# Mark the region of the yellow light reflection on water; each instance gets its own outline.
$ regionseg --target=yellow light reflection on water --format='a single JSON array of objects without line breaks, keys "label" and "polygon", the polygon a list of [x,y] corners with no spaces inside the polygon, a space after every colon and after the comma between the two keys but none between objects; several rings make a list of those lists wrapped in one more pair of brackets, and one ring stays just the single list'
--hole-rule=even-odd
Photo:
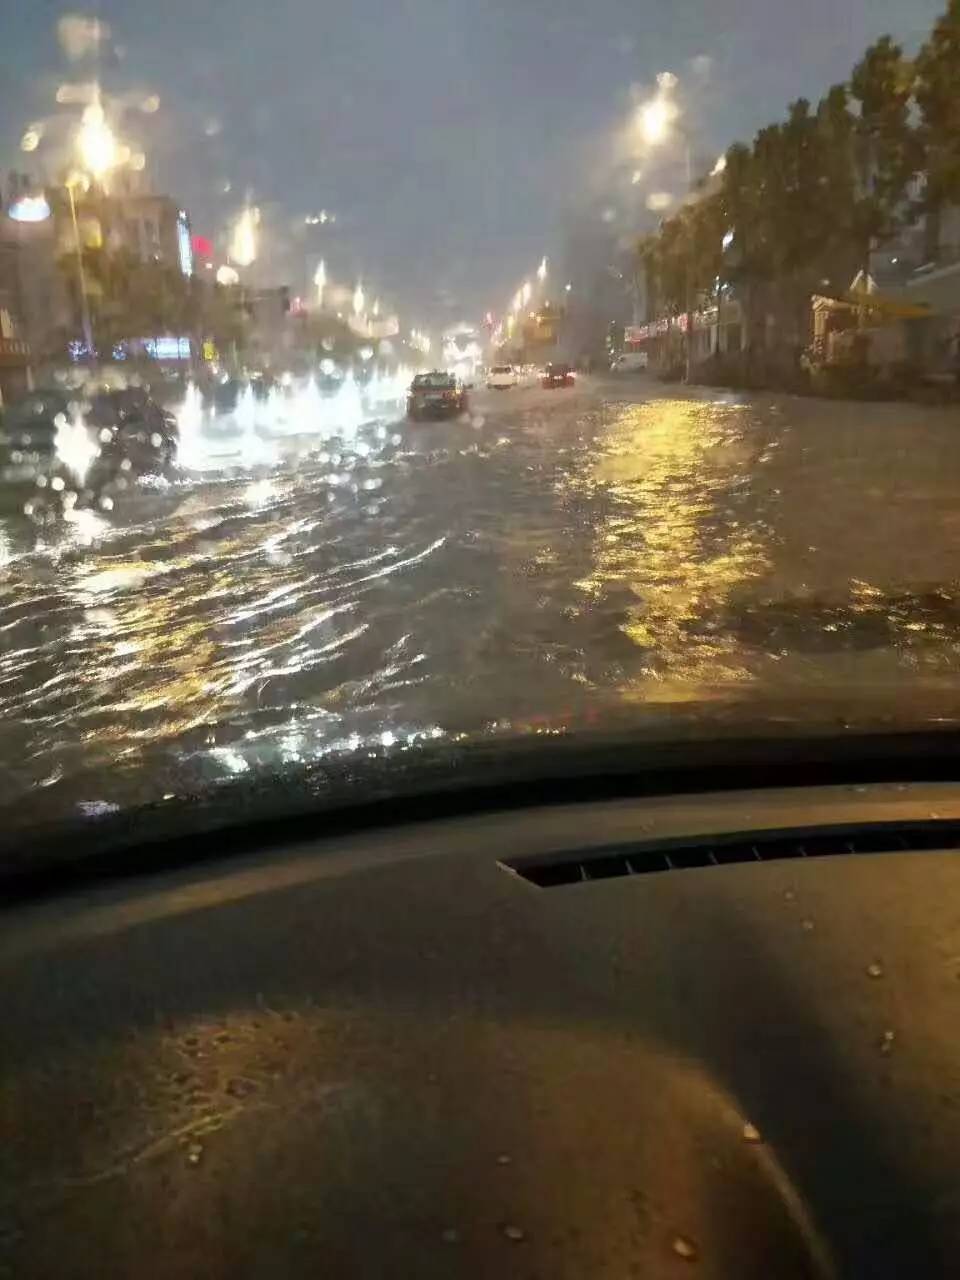
[{"label": "yellow light reflection on water", "polygon": [[647,404],[622,406],[601,439],[586,483],[605,487],[612,503],[595,536],[592,571],[576,585],[597,604],[610,592],[628,588],[630,598],[619,629],[641,650],[649,651],[649,662],[629,678],[621,691],[626,699],[704,699],[722,685],[751,678],[741,661],[739,642],[710,626],[729,606],[738,589],[768,571],[767,552],[758,529],[740,524],[728,505],[729,488],[750,465],[751,453],[737,427],[738,407],[683,400],[657,400]]}]

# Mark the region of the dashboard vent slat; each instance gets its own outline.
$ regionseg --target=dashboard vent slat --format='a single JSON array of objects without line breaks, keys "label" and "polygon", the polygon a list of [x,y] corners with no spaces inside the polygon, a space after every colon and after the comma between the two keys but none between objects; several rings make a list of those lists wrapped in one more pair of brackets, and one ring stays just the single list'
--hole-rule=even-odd
[{"label": "dashboard vent slat", "polygon": [[936,820],[912,823],[886,823],[783,831],[777,829],[709,836],[698,839],[673,839],[620,845],[503,861],[502,865],[540,888],[663,872],[702,869],[746,863],[880,853],[960,849],[960,821]]}]

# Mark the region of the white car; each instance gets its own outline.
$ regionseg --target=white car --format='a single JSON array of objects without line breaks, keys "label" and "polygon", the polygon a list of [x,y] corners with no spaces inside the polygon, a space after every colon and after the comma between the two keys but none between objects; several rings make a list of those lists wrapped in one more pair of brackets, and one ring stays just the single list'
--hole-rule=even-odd
[{"label": "white car", "polygon": [[493,389],[507,389],[516,387],[519,383],[519,375],[513,365],[498,365],[491,368],[487,379],[487,387]]}]

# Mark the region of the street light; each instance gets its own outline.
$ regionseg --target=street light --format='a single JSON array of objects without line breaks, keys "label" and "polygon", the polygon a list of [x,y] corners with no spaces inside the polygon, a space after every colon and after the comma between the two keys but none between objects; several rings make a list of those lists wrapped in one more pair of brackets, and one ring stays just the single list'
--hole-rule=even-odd
[{"label": "street light", "polygon": [[537,278],[541,284],[545,281],[548,271],[548,261],[546,256],[544,256],[537,270]]},{"label": "street light", "polygon": [[640,128],[644,141],[651,145],[657,145],[667,137],[672,123],[678,114],[676,106],[663,96],[657,96],[641,106],[638,118]]},{"label": "street light", "polygon": [[112,130],[106,120],[101,103],[97,100],[85,106],[77,140],[79,153],[84,167],[94,178],[100,180],[117,165],[119,153],[116,140]]},{"label": "street light", "polygon": [[321,259],[316,269],[314,276],[314,281],[317,291],[317,305],[322,307],[324,289],[327,282],[326,270],[324,260]]},{"label": "street light", "polygon": [[86,180],[83,175],[73,174],[67,178],[66,187],[68,194],[74,240],[81,308],[81,325],[84,343],[88,356],[92,359],[94,355],[93,328],[86,283],[81,240],[74,191],[76,185],[86,186]]},{"label": "street light", "polygon": [[[676,123],[680,113],[675,103],[666,95],[676,86],[676,77],[669,73],[663,73],[658,78],[661,92],[640,107],[638,121],[641,134],[645,142],[652,146],[659,145],[668,139],[674,126],[683,139],[685,151],[686,179],[688,194],[693,190],[692,155],[690,134],[688,128]],[[688,255],[685,267],[685,298],[686,324],[684,338],[686,378],[689,382],[692,360],[692,340],[693,318],[690,281],[691,265]],[[653,207],[648,201],[648,207]]]},{"label": "street light", "polygon": [[233,262],[242,267],[249,267],[257,258],[257,230],[260,220],[260,213],[257,207],[247,206],[240,214],[234,226],[228,255]]}]

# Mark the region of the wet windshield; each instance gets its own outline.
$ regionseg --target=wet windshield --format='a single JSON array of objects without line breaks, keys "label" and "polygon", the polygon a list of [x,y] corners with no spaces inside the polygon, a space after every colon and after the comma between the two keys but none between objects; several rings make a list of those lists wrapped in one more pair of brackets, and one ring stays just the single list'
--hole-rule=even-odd
[{"label": "wet windshield", "polygon": [[645,11],[610,0],[585,13],[575,5],[390,7],[381,14],[284,0],[270,6],[242,0],[202,23],[194,5],[102,2],[88,10],[19,4],[4,19],[0,162],[0,816],[20,826],[180,800],[200,792],[374,759],[399,772],[427,755],[530,738],[549,756],[558,735],[712,736],[719,722],[745,732],[953,722],[960,683],[960,447],[960,0],[908,0],[857,7],[839,23],[826,5],[774,0],[749,15],[728,0]]}]

